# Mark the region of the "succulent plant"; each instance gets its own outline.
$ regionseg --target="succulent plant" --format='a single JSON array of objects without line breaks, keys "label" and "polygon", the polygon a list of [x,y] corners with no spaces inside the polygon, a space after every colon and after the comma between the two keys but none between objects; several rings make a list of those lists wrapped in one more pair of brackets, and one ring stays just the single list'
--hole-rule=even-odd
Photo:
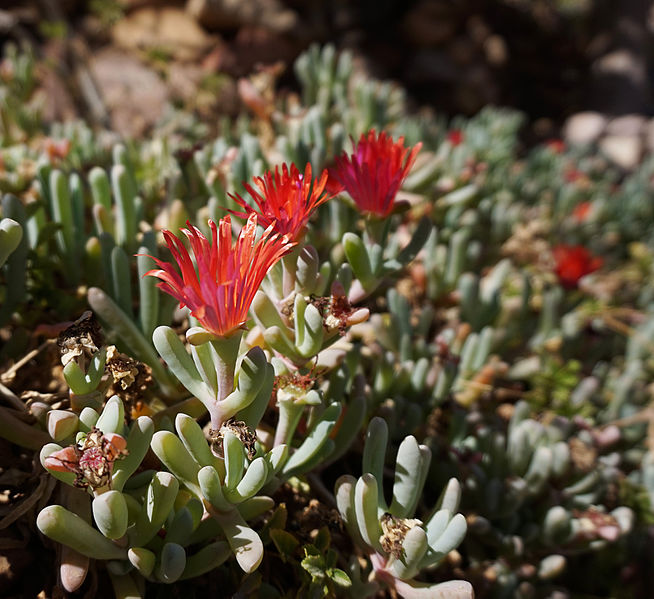
[{"label": "succulent plant", "polygon": [[[301,94],[271,94],[265,113],[222,119],[219,138],[211,139],[198,119],[179,111],[152,132],[152,140],[119,143],[115,135],[78,122],[47,125],[39,121],[34,55],[9,49],[0,72],[0,317],[1,327],[0,436],[23,452],[40,452],[43,473],[37,528],[57,544],[58,579],[67,593],[82,589],[89,570],[106,569],[117,597],[150,596],[155,584],[174,584],[212,571],[228,593],[252,596],[371,597],[385,592],[405,597],[472,597],[535,597],[631,593],[648,537],[654,475],[648,437],[654,345],[651,156],[630,174],[617,171],[592,147],[570,147],[556,139],[527,149],[519,135],[523,115],[490,107],[469,119],[409,114],[402,88],[355,73],[351,54],[313,46],[294,64]],[[48,354],[56,336],[62,362]],[[575,576],[591,564],[595,577]],[[106,343],[93,319],[96,315],[105,328]]]},{"label": "succulent plant", "polygon": [[425,522],[413,517],[422,492],[432,454],[427,447],[419,445],[414,437],[408,435],[399,446],[396,461],[392,501],[388,504],[383,492],[384,467],[388,430],[385,421],[373,417],[368,427],[363,457],[363,474],[358,480],[348,474],[337,479],[335,491],[339,511],[353,540],[368,556],[373,573],[371,580],[395,590],[402,597],[473,597],[474,593],[469,583],[462,581],[453,581],[436,584],[424,584],[413,580],[422,569],[436,566],[450,551],[456,548],[466,533],[466,520],[461,514],[457,513],[461,490],[456,479],[451,479],[439,502]]}]

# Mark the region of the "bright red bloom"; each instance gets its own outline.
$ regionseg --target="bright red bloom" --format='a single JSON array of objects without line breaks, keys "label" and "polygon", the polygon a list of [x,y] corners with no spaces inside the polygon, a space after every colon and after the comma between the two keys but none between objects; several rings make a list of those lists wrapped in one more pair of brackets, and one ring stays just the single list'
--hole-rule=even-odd
[{"label": "bright red bloom", "polygon": [[163,231],[166,243],[181,271],[181,278],[173,264],[153,258],[159,268],[145,274],[161,278],[158,287],[176,298],[182,306],[188,306],[192,314],[207,331],[222,337],[227,337],[245,324],[250,306],[261,283],[270,268],[284,255],[290,251],[294,244],[287,237],[275,234],[271,226],[267,228],[259,240],[255,241],[257,221],[257,215],[251,214],[233,246],[231,220],[229,216],[221,219],[218,226],[211,219],[209,223],[212,233],[212,243],[197,229],[187,221],[188,229],[182,229],[190,243],[197,267],[197,271],[183,242],[169,231]]},{"label": "bright red bloom", "polygon": [[328,178],[326,184],[326,191],[330,196],[334,196],[339,194],[343,192],[345,188],[335,177],[335,166],[330,166],[328,169]]},{"label": "bright red bloom", "polygon": [[555,271],[563,287],[570,289],[575,288],[581,278],[597,270],[602,266],[603,262],[602,258],[593,255],[588,249],[583,246],[574,246],[561,244],[554,247],[552,251],[555,263]]},{"label": "bright red bloom", "polygon": [[576,168],[572,167],[567,169],[564,173],[564,177],[567,183],[574,183],[578,181],[583,179],[585,176],[583,172],[576,169]]},{"label": "bright red bloom", "polygon": [[388,216],[392,211],[396,194],[413,164],[422,144],[418,143],[413,149],[404,147],[404,138],[402,137],[396,142],[383,131],[377,137],[375,131],[371,130],[360,138],[352,155],[342,154],[335,162],[335,166],[330,173],[331,177],[345,188],[361,211],[384,217]]},{"label": "bright red bloom", "polygon": [[254,200],[258,210],[247,204],[239,194],[230,195],[246,212],[229,211],[236,216],[245,218],[252,214],[258,214],[258,223],[266,227],[272,226],[275,232],[288,236],[292,241],[298,241],[313,211],[334,195],[325,192],[328,176],[325,169],[318,180],[313,182],[311,164],[306,165],[303,175],[293,163],[290,168],[284,163],[281,174],[278,166],[273,174],[270,170],[261,177],[255,177],[254,182],[258,190],[248,184],[243,185]]},{"label": "bright red bloom", "polygon": [[463,132],[459,129],[453,129],[447,133],[447,139],[451,145],[455,147],[459,145],[463,142],[464,138]]},{"label": "bright red bloom", "polygon": [[545,146],[555,154],[562,154],[565,150],[565,143],[560,139],[553,138],[555,139],[550,139],[545,142]]},{"label": "bright red bloom", "polygon": [[575,206],[572,212],[572,216],[577,222],[582,223],[586,221],[592,210],[592,202],[586,201]]}]

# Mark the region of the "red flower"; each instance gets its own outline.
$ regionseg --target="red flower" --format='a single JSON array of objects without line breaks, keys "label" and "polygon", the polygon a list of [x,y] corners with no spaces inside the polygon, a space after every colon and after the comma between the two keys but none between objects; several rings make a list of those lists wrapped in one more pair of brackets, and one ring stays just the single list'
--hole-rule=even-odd
[{"label": "red flower", "polygon": [[343,192],[345,188],[335,176],[335,162],[333,166],[328,167],[328,177],[325,188],[327,193],[331,196],[337,195]]},{"label": "red flower", "polygon": [[66,158],[71,148],[71,141],[68,139],[55,140],[51,138],[46,138],[44,142],[44,149],[50,161],[55,161]]},{"label": "red flower", "polygon": [[340,183],[351,196],[360,210],[381,217],[387,217],[392,211],[396,194],[409,171],[422,144],[418,144],[411,149],[404,147],[404,140],[401,136],[397,143],[383,131],[378,137],[372,129],[367,135],[362,135],[352,155],[342,154],[335,162],[335,166],[330,174],[336,182]]},{"label": "red flower", "polygon": [[562,154],[565,150],[565,143],[560,139],[553,138],[555,139],[550,139],[545,142],[545,146],[555,154]]},{"label": "red flower", "polygon": [[580,171],[573,167],[567,169],[564,173],[564,177],[566,182],[570,183],[574,183],[581,180],[585,177],[584,172]]},{"label": "red flower", "polygon": [[312,182],[312,171],[310,163],[306,165],[303,175],[293,163],[290,168],[284,163],[281,174],[276,167],[274,174],[268,170],[263,177],[255,177],[254,182],[259,191],[247,183],[243,185],[254,200],[258,209],[253,208],[238,194],[230,195],[246,212],[229,211],[234,215],[245,218],[252,214],[257,214],[259,223],[266,227],[272,226],[275,232],[288,236],[293,241],[299,241],[313,211],[320,205],[331,198],[333,194],[325,193],[328,175],[325,169],[318,180]]},{"label": "red flower", "polygon": [[447,139],[451,145],[455,147],[459,145],[463,142],[464,138],[463,132],[459,129],[453,129],[447,133]]},{"label": "red flower", "polygon": [[582,223],[586,221],[592,210],[592,202],[586,201],[575,206],[572,212],[572,216],[577,222]]},{"label": "red flower", "polygon": [[271,227],[267,228],[259,240],[255,241],[257,221],[257,214],[251,214],[233,246],[230,216],[221,219],[218,227],[213,221],[209,221],[212,234],[212,243],[196,228],[187,222],[188,229],[181,229],[189,240],[197,267],[197,272],[187,250],[182,241],[167,230],[163,231],[166,243],[181,271],[181,278],[173,264],[154,259],[159,269],[154,269],[145,274],[160,278],[159,288],[176,298],[182,306],[187,306],[206,330],[224,338],[244,326],[253,298],[269,269],[284,255],[290,251],[294,243],[275,233]]},{"label": "red flower", "polygon": [[562,244],[554,247],[552,251],[555,263],[555,271],[563,287],[570,289],[575,288],[581,278],[597,270],[602,266],[603,262],[602,258],[595,256],[586,248],[582,246],[571,246]]}]

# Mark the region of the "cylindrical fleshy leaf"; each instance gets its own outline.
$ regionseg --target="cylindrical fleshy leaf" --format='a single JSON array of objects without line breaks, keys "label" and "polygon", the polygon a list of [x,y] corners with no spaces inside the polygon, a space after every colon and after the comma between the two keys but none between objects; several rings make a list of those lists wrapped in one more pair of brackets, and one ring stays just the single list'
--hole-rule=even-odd
[{"label": "cylindrical fleshy leaf", "polygon": [[23,231],[21,225],[13,219],[7,218],[0,219],[0,267],[2,267],[11,253],[18,247],[23,235]]},{"label": "cylindrical fleshy leaf", "polygon": [[244,572],[250,573],[257,569],[260,564],[263,557],[263,544],[259,536],[253,529],[249,527],[237,511],[234,510],[228,513],[213,512],[212,514],[219,524],[222,529],[231,548],[236,557],[238,563]]},{"label": "cylindrical fleshy leaf", "polygon": [[227,490],[226,496],[232,503],[239,503],[255,495],[266,482],[268,473],[268,467],[266,461],[262,456],[250,463],[244,475],[234,490]]},{"label": "cylindrical fleshy leaf", "polygon": [[112,478],[112,482],[113,488],[120,491],[128,479],[139,467],[149,448],[152,437],[154,433],[154,426],[153,421],[148,417],[142,416],[132,423],[126,442],[129,451],[128,455],[115,462]]},{"label": "cylindrical fleshy leaf", "polygon": [[381,529],[378,517],[378,508],[377,501],[378,495],[377,482],[374,476],[370,474],[364,474],[357,482],[355,488],[354,504],[356,520],[363,541],[379,553],[384,552],[381,548],[379,540],[381,533]]},{"label": "cylindrical fleshy leaf", "polygon": [[393,489],[393,499],[389,509],[390,513],[401,518],[411,517],[421,493],[431,455],[430,451],[424,446],[420,446],[413,436],[408,436],[401,442],[397,456]]},{"label": "cylindrical fleshy leaf", "polygon": [[210,466],[206,466],[198,472],[198,480],[202,492],[202,496],[211,503],[216,510],[225,511],[230,510],[232,507],[229,502],[225,499],[221,483],[220,478],[214,467]]},{"label": "cylindrical fleshy leaf", "polygon": [[128,512],[126,503],[122,493],[116,490],[111,490],[94,498],[92,505],[94,520],[99,529],[106,538],[113,539],[120,539],[126,532],[128,524]]},{"label": "cylindrical fleshy leaf", "polygon": [[157,578],[163,582],[168,583],[176,582],[182,574],[186,565],[186,554],[183,547],[175,543],[166,543],[161,552],[160,562],[157,571]]},{"label": "cylindrical fleshy leaf", "polygon": [[148,486],[146,499],[136,520],[135,526],[129,528],[130,545],[135,546],[144,546],[157,534],[168,517],[173,507],[179,488],[178,480],[171,474],[164,472],[157,472]]},{"label": "cylindrical fleshy leaf", "polygon": [[197,475],[200,467],[186,449],[179,438],[169,431],[158,431],[153,436],[151,443],[151,447],[157,456],[175,476],[179,478],[185,485],[195,492],[197,490]]},{"label": "cylindrical fleshy leaf", "polygon": [[37,525],[40,531],[51,539],[68,546],[72,547],[77,551],[91,558],[100,560],[117,559],[126,559],[127,550],[118,546],[113,543],[75,514],[58,505],[52,505],[42,509],[37,518]]},{"label": "cylindrical fleshy leaf", "polygon": [[64,545],[61,551],[59,573],[62,585],[67,592],[72,593],[78,590],[85,581],[90,561],[90,558],[80,553],[71,547]]},{"label": "cylindrical fleshy leaf", "polygon": [[225,485],[226,489],[235,489],[242,477],[244,469],[245,452],[243,445],[236,435],[226,430],[223,436],[223,449],[225,464]]},{"label": "cylindrical fleshy leaf", "polygon": [[55,441],[61,441],[77,432],[79,419],[77,415],[72,412],[64,410],[50,410],[47,415],[46,420],[48,432]]},{"label": "cylindrical fleshy leaf", "polygon": [[156,556],[152,551],[142,547],[133,547],[128,550],[128,558],[130,562],[138,571],[142,575],[146,578],[150,576],[155,566]]},{"label": "cylindrical fleshy leaf", "polygon": [[124,427],[124,418],[125,418],[123,401],[116,395],[113,395],[107,402],[96,423],[97,428],[104,433],[115,433],[122,434]]},{"label": "cylindrical fleshy leaf", "polygon": [[187,558],[185,568],[179,579],[186,579],[195,578],[216,568],[226,561],[231,554],[230,546],[225,541],[218,541],[205,546],[193,555]]},{"label": "cylindrical fleshy leaf", "polygon": [[333,403],[325,409],[320,419],[311,430],[301,445],[291,456],[283,468],[283,472],[285,477],[291,476],[302,470],[312,457],[318,453],[326,442],[330,433],[337,421],[341,411],[341,406],[337,403]]},{"label": "cylindrical fleshy leaf", "polygon": [[394,559],[390,569],[397,578],[404,579],[409,579],[414,577],[419,571],[419,564],[428,548],[427,537],[424,530],[419,526],[413,526],[406,534],[402,543],[403,554],[401,559]]},{"label": "cylindrical fleshy leaf", "polygon": [[210,449],[207,441],[201,428],[198,424],[196,420],[185,414],[181,413],[176,416],[175,426],[181,440],[188,451],[197,463],[201,466],[213,465],[215,459]]}]

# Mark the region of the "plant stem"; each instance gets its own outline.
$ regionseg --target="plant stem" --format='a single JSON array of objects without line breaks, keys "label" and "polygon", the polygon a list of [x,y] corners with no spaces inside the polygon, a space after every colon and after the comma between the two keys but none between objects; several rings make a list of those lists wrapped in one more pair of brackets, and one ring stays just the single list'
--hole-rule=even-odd
[{"label": "plant stem", "polygon": [[273,446],[277,446],[283,444],[289,444],[300,419],[304,406],[296,404],[293,400],[287,400],[285,401],[278,401],[279,413],[279,418],[275,433]]},{"label": "plant stem", "polygon": [[215,405],[209,410],[211,418],[211,425],[213,430],[218,431],[223,423],[220,407],[220,403],[234,390],[234,383],[236,363],[238,358],[242,331],[239,330],[230,336],[223,338],[216,338],[210,342],[217,355],[215,366],[218,390]]},{"label": "plant stem", "polygon": [[282,285],[283,297],[287,298],[295,289],[297,266],[297,261],[300,249],[300,246],[296,246],[291,253],[283,257],[281,261],[283,272],[283,281]]}]

